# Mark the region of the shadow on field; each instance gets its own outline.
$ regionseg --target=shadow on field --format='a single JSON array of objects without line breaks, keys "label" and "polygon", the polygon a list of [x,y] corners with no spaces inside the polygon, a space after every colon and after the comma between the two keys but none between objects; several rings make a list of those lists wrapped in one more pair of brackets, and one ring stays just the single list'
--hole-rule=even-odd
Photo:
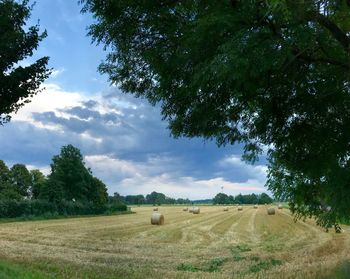
[{"label": "shadow on field", "polygon": [[329,274],[324,277],[320,278],[323,279],[349,279],[350,277],[350,263],[349,261],[345,261],[347,262],[344,262],[338,266]]}]

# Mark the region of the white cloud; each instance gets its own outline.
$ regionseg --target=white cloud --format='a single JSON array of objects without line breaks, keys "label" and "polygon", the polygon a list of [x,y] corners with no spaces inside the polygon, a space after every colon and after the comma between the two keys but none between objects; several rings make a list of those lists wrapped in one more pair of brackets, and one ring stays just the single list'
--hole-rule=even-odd
[{"label": "white cloud", "polygon": [[[85,156],[85,160],[95,175],[101,178],[108,184],[110,194],[117,192],[124,195],[133,194],[147,194],[153,191],[161,192],[170,197],[178,198],[180,197],[194,199],[200,199],[211,198],[221,191],[221,187],[224,187],[224,192],[230,195],[236,195],[240,193],[249,193],[253,192],[258,193],[265,191],[264,185],[261,181],[254,179],[248,179],[244,182],[234,182],[226,180],[221,177],[217,177],[210,179],[198,179],[188,176],[179,176],[169,164],[171,164],[171,157],[167,160],[164,158],[150,158],[145,162],[136,162],[119,159],[114,159],[106,155],[97,155],[93,156]],[[163,169],[163,171],[155,175],[155,169]]]},{"label": "white cloud", "polygon": [[40,92],[31,99],[31,102],[22,107],[17,113],[12,116],[12,121],[24,121],[29,122],[33,124],[39,124],[35,122],[32,116],[32,113],[40,113],[53,111],[60,114],[59,110],[68,107],[78,105],[85,99],[80,92],[69,92],[64,90],[59,86],[55,84],[51,83],[49,84],[44,84],[42,87],[42,92]]},{"label": "white cloud", "polygon": [[51,78],[55,78],[62,74],[65,70],[64,68],[61,68],[53,70],[50,76]]},{"label": "white cloud", "polygon": [[38,166],[27,164],[26,166],[28,170],[32,170],[37,169],[41,171],[44,175],[46,175],[50,174],[51,170],[52,169],[48,166]]}]

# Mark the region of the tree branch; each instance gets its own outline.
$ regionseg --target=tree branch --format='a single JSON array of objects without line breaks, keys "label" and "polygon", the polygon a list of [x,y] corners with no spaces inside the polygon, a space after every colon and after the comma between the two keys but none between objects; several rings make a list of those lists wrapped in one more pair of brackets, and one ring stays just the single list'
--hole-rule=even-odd
[{"label": "tree branch", "polygon": [[326,28],[341,45],[342,45],[346,52],[349,52],[350,43],[350,39],[346,34],[346,33],[341,30],[335,23],[330,20],[325,16],[315,11],[311,11],[313,12],[307,12],[307,19],[311,21],[315,21],[322,26]]}]

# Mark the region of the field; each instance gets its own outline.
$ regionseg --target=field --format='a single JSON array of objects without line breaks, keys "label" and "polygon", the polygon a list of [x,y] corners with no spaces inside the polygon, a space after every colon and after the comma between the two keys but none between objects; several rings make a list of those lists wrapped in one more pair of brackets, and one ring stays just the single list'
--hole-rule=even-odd
[{"label": "field", "polygon": [[200,215],[196,215],[181,211],[183,207],[171,206],[160,206],[159,211],[165,215],[165,226],[150,226],[150,217],[152,213],[152,207],[132,207],[135,214],[53,220],[4,223],[0,223],[0,274],[8,267],[8,274],[34,274],[25,278],[214,278],[349,278],[341,276],[349,271],[346,264],[350,259],[350,241],[349,228],[345,226],[343,234],[336,234],[332,231],[327,233],[322,229],[316,226],[312,220],[294,222],[288,210],[276,210],[276,216],[267,216],[265,205],[255,209],[251,206],[245,206],[241,212],[232,206],[227,213],[219,206],[202,206]]}]

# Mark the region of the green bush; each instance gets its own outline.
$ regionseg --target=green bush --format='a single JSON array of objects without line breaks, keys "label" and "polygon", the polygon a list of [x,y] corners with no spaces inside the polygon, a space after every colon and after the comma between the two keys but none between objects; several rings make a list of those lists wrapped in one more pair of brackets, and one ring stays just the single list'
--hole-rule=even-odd
[{"label": "green bush", "polygon": [[126,205],[114,203],[110,204],[101,205],[97,205],[91,202],[71,201],[62,200],[56,203],[43,200],[24,200],[20,201],[12,200],[0,200],[0,218],[32,217],[45,216],[57,216],[88,215],[103,214],[107,213],[110,214],[114,212],[127,211],[128,209]]}]

